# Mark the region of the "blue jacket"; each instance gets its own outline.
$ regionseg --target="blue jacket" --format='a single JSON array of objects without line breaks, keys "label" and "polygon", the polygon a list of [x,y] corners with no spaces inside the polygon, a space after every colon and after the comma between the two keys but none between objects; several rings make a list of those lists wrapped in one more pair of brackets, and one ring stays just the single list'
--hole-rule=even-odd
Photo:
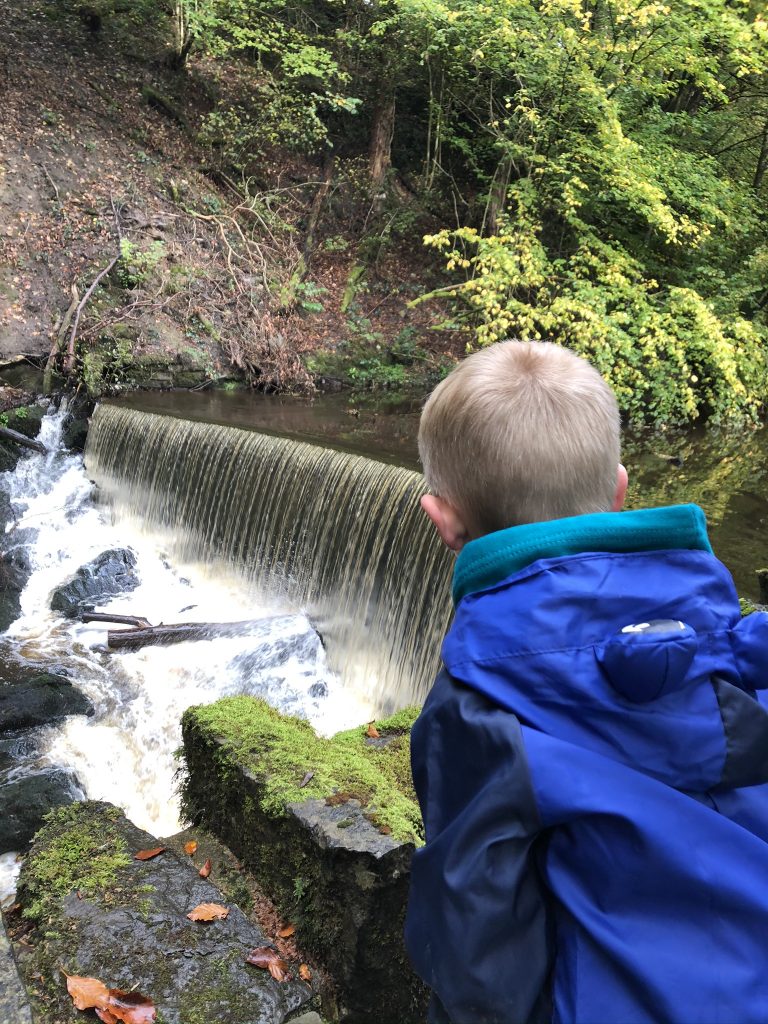
[{"label": "blue jacket", "polygon": [[[731,576],[711,552],[701,509],[691,506],[595,515],[513,528],[469,543],[458,558],[454,580],[455,620],[444,642],[442,671],[412,732],[412,767],[426,828],[426,844],[414,856],[405,941],[416,970],[435,993],[431,1019],[456,1024],[573,1024],[766,1024],[768,1012],[768,616],[759,612],[742,619]],[[681,627],[662,633],[621,630],[656,620],[680,620]]]}]

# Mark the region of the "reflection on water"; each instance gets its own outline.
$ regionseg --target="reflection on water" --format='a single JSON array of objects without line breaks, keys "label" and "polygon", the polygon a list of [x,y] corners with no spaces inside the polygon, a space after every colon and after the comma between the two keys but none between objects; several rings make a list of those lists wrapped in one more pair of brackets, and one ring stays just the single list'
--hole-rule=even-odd
[{"label": "reflection on water", "polygon": [[[714,549],[731,571],[742,596],[758,597],[754,570],[768,563],[768,429],[730,433],[701,430],[686,432],[627,434],[624,440],[624,458],[630,474],[629,507],[654,506],[694,501],[706,511]],[[131,394],[118,402],[146,410],[276,433],[334,446],[418,469],[415,439],[419,412],[418,403],[367,401],[343,393],[306,399],[226,392],[178,393]]]}]

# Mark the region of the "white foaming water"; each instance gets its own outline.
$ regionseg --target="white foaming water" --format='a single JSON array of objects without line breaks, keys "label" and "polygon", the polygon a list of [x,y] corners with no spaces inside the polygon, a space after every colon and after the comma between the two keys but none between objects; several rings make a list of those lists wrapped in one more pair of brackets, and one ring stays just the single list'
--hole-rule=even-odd
[{"label": "white foaming water", "polygon": [[[25,772],[53,764],[73,769],[86,796],[122,806],[132,821],[156,835],[169,835],[180,828],[174,782],[174,750],[180,745],[180,719],[185,708],[242,692],[262,696],[281,711],[308,718],[319,732],[329,734],[372,718],[371,704],[343,686],[327,668],[323,647],[307,618],[293,609],[268,607],[238,579],[227,576],[219,567],[171,564],[165,554],[163,539],[145,531],[139,522],[113,518],[111,510],[94,503],[94,488],[85,475],[82,459],[62,451],[60,441],[63,412],[45,416],[40,437],[50,453],[23,458],[13,473],[0,475],[0,489],[10,494],[17,521],[11,531],[34,530],[34,535],[18,534],[26,546],[33,572],[21,596],[21,615],[0,641],[6,655],[47,671],[64,671],[91,700],[96,711],[92,717],[74,716],[41,731],[38,756],[18,769]],[[110,625],[73,622],[50,610],[51,592],[80,567],[108,549],[129,547],[136,556],[139,587],[99,606],[99,610],[143,616],[153,622],[218,622],[265,618],[256,635],[144,648],[133,653],[106,650],[106,631]],[[0,894],[12,890],[16,868],[12,854],[0,859]]]}]

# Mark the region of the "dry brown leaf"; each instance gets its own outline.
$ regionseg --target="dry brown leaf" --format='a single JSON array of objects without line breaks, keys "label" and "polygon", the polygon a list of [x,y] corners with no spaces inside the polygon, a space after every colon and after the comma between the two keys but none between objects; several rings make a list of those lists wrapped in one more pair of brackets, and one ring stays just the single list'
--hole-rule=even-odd
[{"label": "dry brown leaf", "polygon": [[229,913],[229,908],[213,903],[202,903],[186,915],[191,921],[209,921],[226,918]]},{"label": "dry brown leaf", "polygon": [[113,989],[109,992],[110,997],[109,1004],[107,1008],[111,1015],[125,1024],[153,1024],[156,1016],[156,1011],[152,1000],[134,991],[125,991]]},{"label": "dry brown leaf", "polygon": [[98,979],[67,974],[67,988],[77,1009],[93,1008],[103,1024],[153,1024],[156,1017],[156,1010],[151,999],[136,992],[127,992],[116,989],[109,989]]},{"label": "dry brown leaf", "polygon": [[202,867],[199,871],[199,876],[203,878],[207,878],[210,874],[212,869],[212,863],[210,859],[207,859]]},{"label": "dry brown leaf", "polygon": [[260,947],[251,951],[246,960],[246,962],[269,971],[273,978],[279,982],[287,981],[290,977],[288,963],[280,957],[276,951],[268,947]]},{"label": "dry brown leaf", "polygon": [[196,851],[198,847],[197,841],[191,840],[185,844],[184,849],[185,853],[190,856],[193,856]]},{"label": "dry brown leaf", "polygon": [[293,924],[289,924],[279,930],[278,934],[280,938],[288,938],[292,936],[295,932],[295,927]]},{"label": "dry brown leaf", "polygon": [[77,1009],[82,1010],[95,1007],[106,1007],[109,1000],[109,990],[102,982],[94,978],[72,975],[67,975],[67,989]]},{"label": "dry brown leaf", "polygon": [[107,1009],[95,1007],[95,1011],[100,1020],[105,1024],[119,1024],[119,1019],[115,1016]]},{"label": "dry brown leaf", "polygon": [[161,846],[156,848],[138,851],[133,858],[140,861],[144,861],[152,859],[165,851],[167,847]]},{"label": "dry brown leaf", "polygon": [[268,965],[268,969],[271,975],[276,981],[281,982],[289,980],[290,978],[289,968],[287,962],[281,959],[277,959]]},{"label": "dry brown leaf", "polygon": [[367,737],[376,739],[380,737],[380,733],[376,728],[374,722],[368,724],[366,732]]},{"label": "dry brown leaf", "polygon": [[312,974],[310,969],[307,964],[301,964],[299,968],[299,976],[303,981],[307,982],[311,982]]}]

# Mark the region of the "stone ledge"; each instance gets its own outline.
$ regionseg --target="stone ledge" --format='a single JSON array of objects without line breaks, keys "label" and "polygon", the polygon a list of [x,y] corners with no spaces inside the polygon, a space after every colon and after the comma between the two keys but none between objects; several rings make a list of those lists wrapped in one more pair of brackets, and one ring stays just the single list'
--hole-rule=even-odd
[{"label": "stone ledge", "polygon": [[[296,925],[297,941],[325,965],[339,991],[338,1019],[363,1024],[416,1024],[426,1018],[427,991],[409,967],[402,940],[411,859],[418,836],[418,812],[409,779],[402,778],[397,798],[395,780],[408,758],[408,730],[417,712],[414,708],[376,725],[382,736],[369,740],[363,727],[327,740],[318,739],[306,722],[283,716],[254,698],[231,698],[211,706],[189,709],[182,720],[186,774],[181,797],[187,816],[219,837],[247,866],[282,913]],[[312,775],[305,787],[306,799],[302,799],[301,783]]]}]

